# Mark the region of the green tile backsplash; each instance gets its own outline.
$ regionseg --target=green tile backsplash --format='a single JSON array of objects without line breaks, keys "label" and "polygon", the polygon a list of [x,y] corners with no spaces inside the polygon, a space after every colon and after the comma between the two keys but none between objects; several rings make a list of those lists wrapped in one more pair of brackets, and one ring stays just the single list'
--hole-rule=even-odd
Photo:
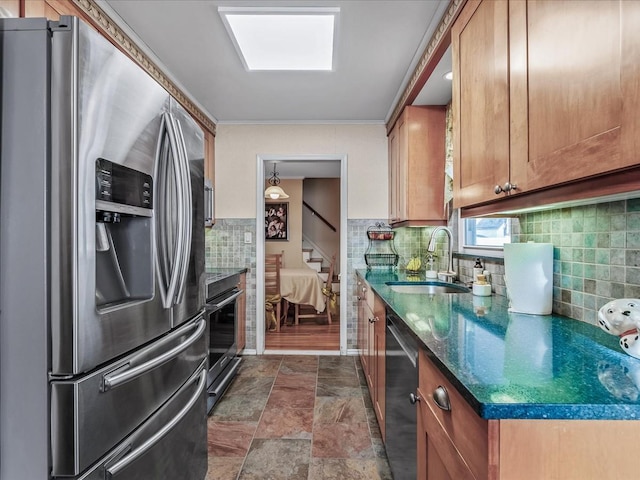
[{"label": "green tile backsplash", "polygon": [[640,298],[640,199],[628,200],[523,214],[519,217],[520,235],[515,236],[514,241],[551,242],[554,246],[554,277],[553,312],[590,323],[596,323],[598,309],[608,301],[618,298]]}]

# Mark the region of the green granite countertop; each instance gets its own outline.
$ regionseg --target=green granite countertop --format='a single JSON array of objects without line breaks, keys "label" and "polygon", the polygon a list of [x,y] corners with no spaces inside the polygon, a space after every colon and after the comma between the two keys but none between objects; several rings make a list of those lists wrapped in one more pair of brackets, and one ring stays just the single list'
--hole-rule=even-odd
[{"label": "green granite countertop", "polygon": [[544,316],[509,313],[507,299],[501,296],[477,297],[469,293],[432,295],[399,293],[392,290],[385,282],[408,280],[405,274],[399,272],[358,270],[374,291],[410,328],[425,348],[429,356],[481,417],[494,419],[640,419],[640,360],[630,357],[620,350],[617,337],[609,335],[592,325],[555,315]]}]

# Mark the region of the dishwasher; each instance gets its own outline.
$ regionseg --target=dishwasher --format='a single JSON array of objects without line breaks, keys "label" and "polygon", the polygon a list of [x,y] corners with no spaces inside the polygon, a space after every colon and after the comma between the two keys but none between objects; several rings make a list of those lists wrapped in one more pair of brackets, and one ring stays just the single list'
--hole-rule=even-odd
[{"label": "dishwasher", "polygon": [[417,450],[416,446],[417,432],[417,416],[416,407],[410,404],[418,386],[418,342],[414,335],[402,320],[393,312],[387,308],[386,315],[386,335],[385,346],[386,360],[385,364],[386,380],[385,394],[386,398],[385,424],[386,434],[386,451],[394,480],[416,480]]}]

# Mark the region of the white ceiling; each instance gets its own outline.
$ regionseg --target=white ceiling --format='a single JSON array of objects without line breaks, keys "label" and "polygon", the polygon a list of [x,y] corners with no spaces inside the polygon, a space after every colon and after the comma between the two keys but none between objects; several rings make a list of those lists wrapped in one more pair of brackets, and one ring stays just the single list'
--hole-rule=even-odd
[{"label": "white ceiling", "polygon": [[[448,5],[448,0],[355,0],[317,1],[299,0],[284,1],[268,0],[99,0],[99,4],[125,31],[144,43],[142,49],[168,71],[170,77],[188,93],[190,97],[218,123],[305,123],[336,122],[383,123],[389,118],[420,56]],[[338,30],[336,67],[334,72],[247,72],[243,66],[217,12],[217,6],[257,6],[336,6],[341,8]],[[440,81],[443,86],[433,85],[413,104],[447,104],[450,98],[450,82]]]}]

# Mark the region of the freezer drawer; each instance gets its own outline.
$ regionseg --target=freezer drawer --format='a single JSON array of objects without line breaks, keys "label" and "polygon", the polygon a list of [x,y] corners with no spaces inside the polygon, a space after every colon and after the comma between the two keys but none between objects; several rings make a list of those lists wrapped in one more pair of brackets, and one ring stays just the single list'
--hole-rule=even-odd
[{"label": "freezer drawer", "polygon": [[206,398],[204,391],[206,380],[206,370],[204,362],[176,394],[138,429],[122,442],[100,461],[92,466],[90,470],[72,480],[149,480],[178,479],[203,480],[207,470],[207,443]]},{"label": "freezer drawer", "polygon": [[200,314],[195,319],[138,351],[88,375],[76,380],[54,381],[51,385],[51,441],[53,476],[69,476],[78,475],[109,451],[160,407],[175,393],[206,358],[206,322]]}]

